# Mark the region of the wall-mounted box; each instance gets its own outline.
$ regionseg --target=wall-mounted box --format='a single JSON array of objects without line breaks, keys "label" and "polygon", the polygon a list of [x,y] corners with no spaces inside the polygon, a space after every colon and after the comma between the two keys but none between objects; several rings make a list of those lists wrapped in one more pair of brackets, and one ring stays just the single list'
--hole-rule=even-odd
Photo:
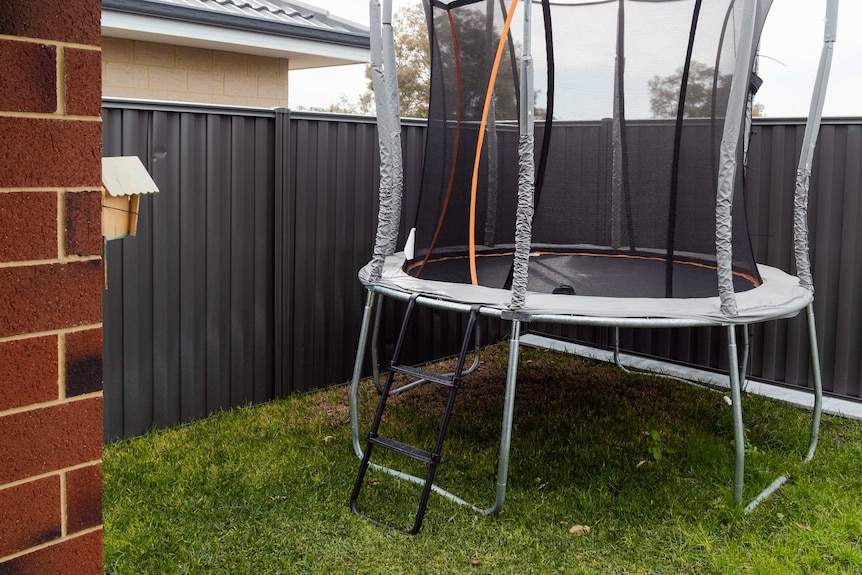
[{"label": "wall-mounted box", "polygon": [[105,241],[136,235],[141,194],[157,193],[159,189],[137,156],[129,157],[102,157],[102,175],[103,189],[102,212],[102,228]]}]

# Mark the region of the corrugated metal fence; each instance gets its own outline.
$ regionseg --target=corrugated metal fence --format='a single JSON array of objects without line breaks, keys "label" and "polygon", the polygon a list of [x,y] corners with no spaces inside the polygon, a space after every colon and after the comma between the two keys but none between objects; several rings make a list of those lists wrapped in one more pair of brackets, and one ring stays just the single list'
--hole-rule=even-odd
[{"label": "corrugated metal fence", "polygon": [[[139,155],[162,191],[143,200],[138,237],[110,242],[107,257],[109,288],[104,295],[105,439],[138,435],[153,426],[164,427],[226,409],[346,381],[350,375],[365,297],[355,273],[369,258],[376,224],[377,149],[375,124],[372,119],[252,109],[228,109],[106,101],[104,108],[104,155]],[[859,203],[862,124],[840,122],[826,125],[821,133],[812,192],[812,225],[820,341],[827,390],[858,399],[862,361],[862,323],[857,298],[862,280],[862,207]],[[758,124],[751,151],[749,213],[758,261],[790,270],[792,191],[796,156],[802,140],[801,124]],[[751,375],[794,385],[807,385],[807,348],[798,319],[756,327]],[[724,362],[720,330],[632,330],[622,335],[626,348],[716,368]],[[417,318],[422,324],[409,343],[415,362],[451,353],[464,323],[460,316],[424,309]],[[403,132],[407,223],[413,220],[423,157],[424,126],[406,122]],[[602,330],[547,328],[551,331],[604,345],[607,336]],[[482,322],[487,341],[499,340],[505,327],[490,321]],[[399,319],[391,302],[384,317],[384,334],[394,332]]]}]

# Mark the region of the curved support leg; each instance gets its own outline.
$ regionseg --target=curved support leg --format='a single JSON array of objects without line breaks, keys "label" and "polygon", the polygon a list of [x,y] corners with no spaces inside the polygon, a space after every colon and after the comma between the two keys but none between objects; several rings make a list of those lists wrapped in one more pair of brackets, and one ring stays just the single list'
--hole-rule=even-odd
[{"label": "curved support leg", "polygon": [[[813,409],[809,448],[803,463],[806,464],[811,461],[815,454],[817,448],[822,411],[823,394],[818,343],[816,337],[816,329],[813,304],[809,304],[807,308],[807,323],[809,334],[810,357],[812,376],[814,383],[815,400]],[[745,513],[749,513],[770,496],[779,488],[789,480],[786,476],[780,476],[750,503],[744,509]]]},{"label": "curved support leg", "polygon": [[371,337],[371,350],[372,368],[373,382],[379,394],[383,393],[383,386],[380,381],[379,339],[380,326],[383,307],[383,296],[378,295],[379,301],[376,306],[376,310],[373,329]]},{"label": "curved support leg", "polygon": [[808,463],[813,458],[817,448],[822,411],[823,398],[819,351],[816,333],[815,317],[812,303],[807,308],[807,319],[809,334],[811,361],[811,368],[814,385],[815,399],[809,448],[806,456],[803,462]]},{"label": "curved support leg", "polygon": [[742,327],[743,340],[742,338],[741,360],[740,373],[739,375],[741,384],[743,390],[747,389],[747,382],[746,378],[748,370],[750,355],[750,326],[745,323]]},{"label": "curved support leg", "polygon": [[364,362],[365,350],[367,346],[372,313],[377,301],[377,295],[373,291],[369,290],[366,300],[366,304],[364,309],[356,355],[351,383],[350,398],[350,408],[351,430],[353,448],[356,455],[361,459],[363,456],[359,434],[358,399],[358,394],[359,384],[361,377],[362,366]]},{"label": "curved support leg", "polygon": [[613,329],[613,347],[614,361],[617,367],[627,373],[631,373],[628,369],[622,365],[620,357],[620,350],[619,327],[614,326]]},{"label": "curved support leg", "polygon": [[744,431],[742,413],[740,380],[735,327],[732,325],[727,327],[728,343],[728,359],[733,417],[735,460],[733,493],[734,503],[742,503],[745,449],[744,440]]}]

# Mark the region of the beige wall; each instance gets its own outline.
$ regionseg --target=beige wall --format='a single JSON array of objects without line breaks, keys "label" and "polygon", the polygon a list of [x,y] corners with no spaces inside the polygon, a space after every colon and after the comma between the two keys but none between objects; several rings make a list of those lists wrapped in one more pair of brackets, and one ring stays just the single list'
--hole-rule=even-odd
[{"label": "beige wall", "polygon": [[259,107],[286,107],[288,103],[288,60],[181,46],[105,37],[102,41],[103,96],[124,97],[173,101],[254,106]]}]

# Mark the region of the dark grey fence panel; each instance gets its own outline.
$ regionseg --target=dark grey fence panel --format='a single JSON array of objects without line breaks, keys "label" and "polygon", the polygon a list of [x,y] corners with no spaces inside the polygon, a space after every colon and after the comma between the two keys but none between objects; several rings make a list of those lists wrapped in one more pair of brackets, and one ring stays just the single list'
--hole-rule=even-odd
[{"label": "dark grey fence panel", "polygon": [[[858,224],[862,215],[862,127],[858,120],[842,121],[826,122],[821,131],[812,174],[809,217],[812,261],[816,291],[815,308],[825,390],[835,395],[860,399],[862,370],[862,256],[862,229]],[[757,261],[795,274],[792,238],[793,197],[798,159],[805,127],[800,121],[761,120],[756,123],[749,154],[747,207],[750,231]],[[803,316],[757,325],[752,328],[752,354],[749,373],[751,377],[794,386],[811,387],[807,331]],[[628,350],[715,369],[727,369],[723,331],[714,327],[673,330],[621,330],[621,345]],[[603,346],[608,344],[608,330],[541,326],[542,331]]]},{"label": "dark grey fence panel", "polygon": [[163,427],[203,416],[217,410],[271,399],[275,396],[273,372],[274,342],[274,153],[275,126],[270,112],[224,113],[188,108],[106,105],[103,114],[105,155],[138,155],[162,191],[142,200],[137,237],[110,242],[107,257],[109,288],[103,295],[104,320],[105,438],[138,435],[153,426]]},{"label": "dark grey fence panel", "polygon": [[[108,248],[109,289],[104,295],[105,438],[138,435],[152,426],[168,426],[221,410],[346,381],[351,374],[365,294],[355,275],[371,254],[377,214],[378,154],[376,128],[372,119],[258,110],[242,110],[107,102],[103,114],[105,155],[139,155],[163,191],[142,201],[138,237],[111,242]],[[811,194],[812,252],[817,293],[815,302],[826,389],[837,395],[859,398],[862,372],[862,227],[862,126],[858,121],[826,123],[818,144]],[[757,260],[792,272],[792,191],[803,128],[798,122],[757,123],[750,151],[748,213]],[[751,376],[799,386],[809,386],[807,342],[801,318],[754,327]],[[725,367],[723,332],[718,329],[622,330],[622,346],[634,351],[718,369]],[[405,350],[410,362],[454,354],[465,320],[457,314],[422,309]],[[405,201],[401,243],[414,219],[423,162],[424,126],[407,122],[402,134],[405,163]],[[557,132],[556,141],[578,143],[575,161],[603,163],[589,143],[602,136],[599,127],[586,125]],[[607,329],[537,326],[532,328],[606,347],[611,339]],[[389,301],[384,306],[382,342],[384,361],[400,324],[401,304]],[[486,342],[503,338],[508,328],[504,322],[482,320]]]}]

